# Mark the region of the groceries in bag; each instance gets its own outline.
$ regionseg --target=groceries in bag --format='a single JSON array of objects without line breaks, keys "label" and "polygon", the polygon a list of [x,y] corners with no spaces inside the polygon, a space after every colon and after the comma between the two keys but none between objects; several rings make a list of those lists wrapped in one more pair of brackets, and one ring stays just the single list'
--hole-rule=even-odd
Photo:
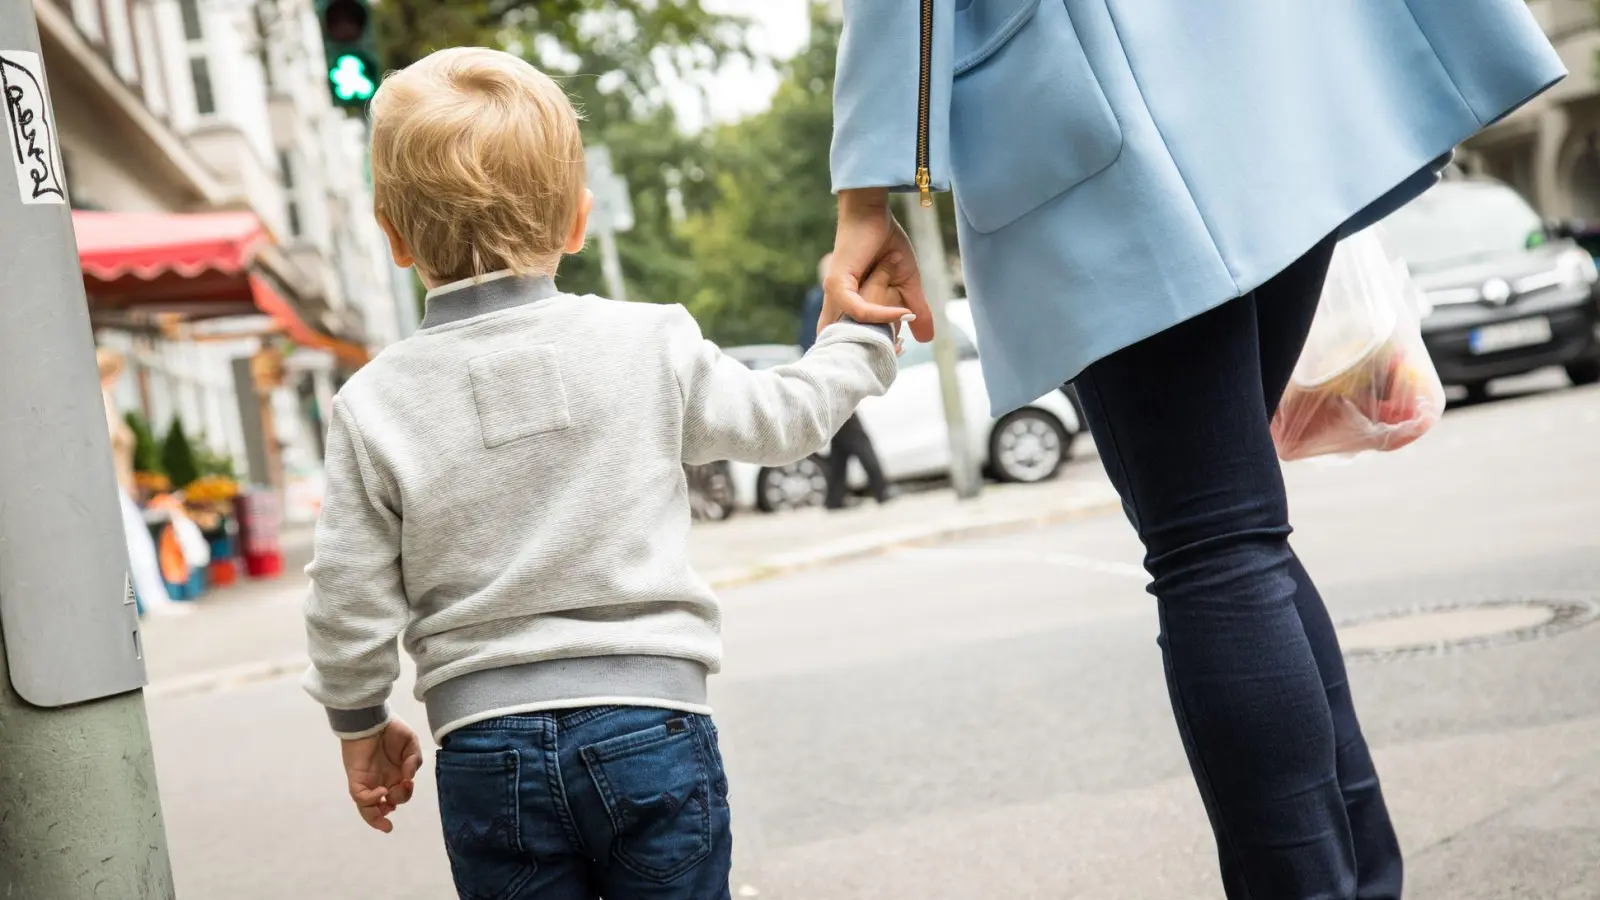
[{"label": "groceries in bag", "polygon": [[1444,389],[1422,340],[1420,328],[1423,301],[1403,262],[1390,256],[1376,227],[1342,241],[1335,250],[1320,305],[1305,346],[1270,428],[1280,457],[1285,460],[1368,451],[1392,451],[1408,445],[1430,430],[1444,412]]}]

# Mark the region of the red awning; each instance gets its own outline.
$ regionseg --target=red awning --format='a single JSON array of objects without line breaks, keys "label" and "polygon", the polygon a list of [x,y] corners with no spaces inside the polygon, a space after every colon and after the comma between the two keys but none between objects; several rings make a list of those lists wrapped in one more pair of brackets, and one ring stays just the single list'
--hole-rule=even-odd
[{"label": "red awning", "polygon": [[183,214],[73,211],[73,221],[86,288],[96,308],[169,312],[191,319],[256,311],[271,317],[283,333],[301,345],[332,352],[349,365],[360,366],[368,359],[364,348],[322,333],[305,321],[264,275],[258,256],[273,240],[257,216],[248,211]]},{"label": "red awning", "polygon": [[170,273],[191,279],[207,272],[241,275],[253,257],[257,245],[271,240],[260,220],[251,212],[228,212],[185,214],[93,212],[73,211],[73,220],[83,272],[99,281],[112,282],[128,275],[146,281]]}]

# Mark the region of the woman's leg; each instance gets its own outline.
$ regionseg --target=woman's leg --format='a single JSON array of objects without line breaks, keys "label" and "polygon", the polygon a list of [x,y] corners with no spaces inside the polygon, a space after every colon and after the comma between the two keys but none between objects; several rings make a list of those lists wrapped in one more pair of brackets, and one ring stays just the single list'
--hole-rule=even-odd
[{"label": "woman's leg", "polygon": [[[1319,670],[1333,719],[1337,749],[1337,772],[1353,837],[1359,900],[1384,900],[1401,897],[1403,878],[1402,854],[1383,797],[1380,783],[1358,720],[1334,626],[1314,583],[1297,557],[1291,561],[1291,574],[1296,584],[1296,605]],[[1275,413],[1311,325],[1315,306],[1301,301],[1306,292],[1320,293],[1320,278],[1314,283],[1277,278],[1257,291],[1256,313],[1261,344],[1263,386],[1269,418]]]},{"label": "woman's leg", "polygon": [[[1299,612],[1283,482],[1268,428],[1255,298],[1247,295],[1092,365],[1077,383],[1102,459],[1140,534],[1159,607],[1169,692],[1184,744],[1217,838],[1225,888],[1233,900],[1347,900],[1356,896],[1354,848],[1337,772],[1334,716]],[[1328,257],[1312,254],[1279,277],[1318,282]]]}]

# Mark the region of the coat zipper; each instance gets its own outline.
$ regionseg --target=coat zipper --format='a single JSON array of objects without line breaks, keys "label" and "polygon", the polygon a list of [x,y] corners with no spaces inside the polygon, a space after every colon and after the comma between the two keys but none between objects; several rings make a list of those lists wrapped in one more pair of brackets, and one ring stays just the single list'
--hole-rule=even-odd
[{"label": "coat zipper", "polygon": [[922,207],[931,207],[933,203],[929,165],[929,141],[931,96],[933,19],[935,0],[921,0],[920,65],[918,104],[918,122],[915,178]]}]

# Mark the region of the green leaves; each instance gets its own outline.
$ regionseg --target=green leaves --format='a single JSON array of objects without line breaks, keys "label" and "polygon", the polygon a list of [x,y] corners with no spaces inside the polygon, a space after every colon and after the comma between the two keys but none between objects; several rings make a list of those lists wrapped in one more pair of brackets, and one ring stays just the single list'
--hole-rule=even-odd
[{"label": "green leaves", "polygon": [[124,419],[135,436],[135,446],[132,464],[135,471],[164,474],[164,468],[161,461],[160,449],[147,419],[138,410],[125,413]]},{"label": "green leaves", "polygon": [[174,417],[162,447],[162,469],[171,481],[174,488],[182,489],[200,477],[200,472],[194,448],[186,434],[181,417]]}]

